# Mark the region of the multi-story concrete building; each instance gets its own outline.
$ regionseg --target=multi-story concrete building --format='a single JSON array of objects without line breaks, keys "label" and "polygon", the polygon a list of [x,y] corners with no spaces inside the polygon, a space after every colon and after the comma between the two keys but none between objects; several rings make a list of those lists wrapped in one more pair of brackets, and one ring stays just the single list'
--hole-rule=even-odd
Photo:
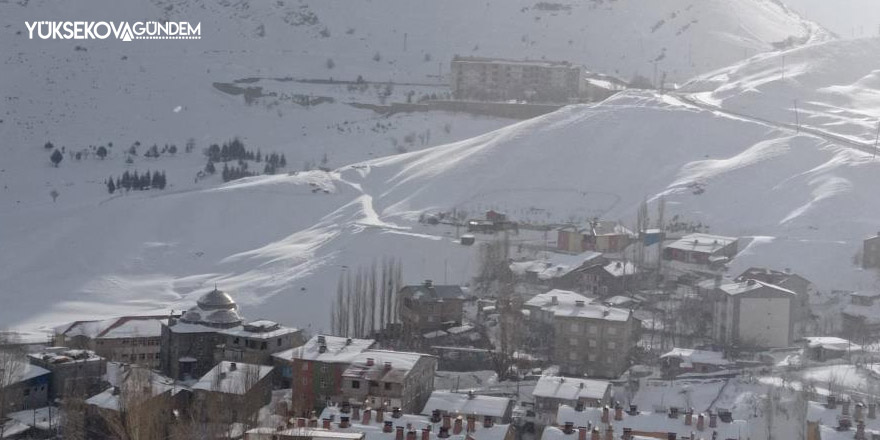
[{"label": "multi-story concrete building", "polygon": [[48,405],[51,372],[44,368],[22,361],[16,361],[3,366],[12,370],[3,372],[6,385],[0,389],[0,399],[5,407],[4,412],[14,412],[44,407]]},{"label": "multi-story concrete building", "polygon": [[781,271],[764,268],[751,267],[735,279],[739,281],[751,279],[778,286],[791,291],[796,294],[792,316],[793,324],[793,339],[797,339],[808,334],[817,334],[818,329],[813,328],[814,322],[810,305],[810,298],[818,294],[817,288],[812,282],[788,269]]},{"label": "multi-story concrete building", "polygon": [[535,102],[567,103],[578,99],[586,92],[587,84],[583,68],[567,62],[524,60],[512,60],[492,58],[464,57],[456,56],[451,63],[451,84],[454,97],[458,99],[489,101],[502,101],[515,100]]},{"label": "multi-story concrete building", "polygon": [[197,416],[201,421],[209,423],[228,423],[232,421],[244,423],[256,423],[256,413],[264,406],[271,402],[272,390],[272,374],[273,367],[261,365],[222,361],[206,373],[193,387],[194,406],[202,410]]},{"label": "multi-story concrete building", "polygon": [[405,331],[421,334],[446,327],[461,325],[463,314],[463,306],[466,296],[462,288],[456,285],[436,285],[430,280],[426,280],[423,284],[405,286],[398,292],[399,310],[399,315]]},{"label": "multi-story concrete building", "polygon": [[580,408],[587,407],[599,407],[611,403],[612,386],[608,381],[578,378],[550,376],[541,376],[533,392],[535,403],[536,417],[538,424],[548,426],[557,423],[556,417],[558,408],[563,405]]},{"label": "multi-story concrete building", "polygon": [[876,236],[870,237],[864,240],[863,244],[862,261],[862,265],[864,269],[875,268],[880,268],[880,232]]},{"label": "multi-story concrete building", "polygon": [[61,349],[52,349],[42,352],[29,354],[28,359],[30,363],[51,372],[48,395],[50,399],[61,398],[67,396],[89,396],[100,391],[103,378],[106,373],[106,360],[92,352],[87,350],[59,348]]},{"label": "multi-story concrete building", "polygon": [[307,416],[313,410],[321,410],[329,404],[339,400],[343,383],[342,375],[355,360],[376,342],[371,339],[357,339],[318,335],[313,337],[302,346],[278,353],[273,356],[276,362],[288,361],[290,366],[293,410],[295,414]]},{"label": "multi-story concrete building", "polygon": [[553,361],[560,365],[560,372],[569,375],[585,375],[593,377],[616,378],[629,367],[629,356],[639,340],[640,322],[631,311],[578,301],[574,307],[557,307],[554,312]]},{"label": "multi-story concrete building", "polygon": [[377,350],[366,350],[354,358],[349,366],[342,374],[341,401],[354,405],[362,405],[376,407],[400,408],[403,412],[416,413],[421,411],[434,389],[434,376],[437,369],[437,358],[427,354]]},{"label": "multi-story concrete building", "polygon": [[161,327],[160,366],[162,373],[174,379],[180,380],[201,377],[216,365],[216,351],[227,341],[227,335],[220,332],[241,328],[242,320],[237,311],[237,305],[229,295],[215,288],[198,299],[197,305],[192,307],[178,319],[170,318]]},{"label": "multi-story concrete building", "polygon": [[272,365],[272,354],[282,352],[304,344],[303,333],[300,329],[285,327],[275,322],[266,320],[259,320],[244,324],[244,326],[221,330],[220,334],[225,336],[226,340],[221,350],[223,360],[264,365]]},{"label": "multi-story concrete building", "polygon": [[723,284],[715,289],[713,305],[713,337],[717,343],[731,347],[750,348],[774,348],[791,346],[793,338],[793,317],[796,306],[796,294],[784,288],[752,279],[747,279],[736,282]]},{"label": "multi-story concrete building", "polygon": [[111,362],[130,363],[156,369],[159,368],[160,347],[162,322],[170,317],[153,315],[151,316],[126,316],[104,320],[86,321],[79,321],[60,327],[56,329],[54,344],[58,346],[91,350]]}]

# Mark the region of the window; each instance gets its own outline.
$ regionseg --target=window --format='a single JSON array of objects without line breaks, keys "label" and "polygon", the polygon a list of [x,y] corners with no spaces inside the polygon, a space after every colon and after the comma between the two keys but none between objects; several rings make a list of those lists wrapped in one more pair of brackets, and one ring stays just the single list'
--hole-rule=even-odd
[{"label": "window", "polygon": [[23,391],[23,395],[25,396],[29,396],[30,394],[30,390],[29,388],[25,388]]},{"label": "window", "polygon": [[260,349],[262,350],[266,350],[267,348],[267,342],[265,341],[264,340],[261,344]]},{"label": "window", "polygon": [[385,382],[387,383],[384,383],[384,389],[387,390],[391,390],[392,386],[393,385],[389,382]]},{"label": "window", "polygon": [[590,325],[589,328],[589,333],[592,334],[598,334],[598,327],[595,325]]},{"label": "window", "polygon": [[240,341],[241,340],[237,337],[235,337],[233,341],[233,344],[238,345]]},{"label": "window", "polygon": [[591,362],[595,362],[597,358],[596,354],[592,353],[591,352],[588,356],[588,360]]},{"label": "window", "polygon": [[304,362],[302,365],[302,370],[304,371],[308,371],[309,369],[309,364],[308,362]]},{"label": "window", "polygon": [[355,389],[359,389],[360,387],[360,381],[356,380],[353,380],[352,383],[352,388]]},{"label": "window", "polygon": [[574,346],[578,345],[578,340],[575,338],[570,338],[570,345]]},{"label": "window", "polygon": [[613,350],[614,349],[616,348],[616,343],[613,341],[609,341],[607,345],[608,345],[608,348]]},{"label": "window", "polygon": [[327,387],[327,383],[325,379],[321,379],[320,382],[320,386],[322,389]]},{"label": "window", "polygon": [[589,342],[589,347],[593,348],[597,347],[597,341],[593,339],[590,339]]},{"label": "window", "polygon": [[282,338],[278,338],[277,341],[277,346],[281,346],[282,344]]},{"label": "window", "polygon": [[570,352],[569,355],[569,359],[573,361],[577,360],[578,357],[576,352]]},{"label": "window", "polygon": [[580,329],[578,324],[576,323],[572,323],[570,327],[571,332],[578,332]]},{"label": "window", "polygon": [[617,329],[614,327],[609,327],[607,331],[608,334],[611,335],[616,335],[617,333]]}]

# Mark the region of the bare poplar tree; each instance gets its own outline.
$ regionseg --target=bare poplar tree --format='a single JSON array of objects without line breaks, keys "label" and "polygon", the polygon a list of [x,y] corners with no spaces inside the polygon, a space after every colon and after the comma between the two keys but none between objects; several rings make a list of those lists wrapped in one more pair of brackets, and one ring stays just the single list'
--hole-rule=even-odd
[{"label": "bare poplar tree", "polygon": [[4,420],[7,411],[11,400],[13,398],[12,393],[20,390],[13,390],[9,387],[20,380],[25,369],[27,362],[24,351],[19,346],[15,345],[13,338],[4,333],[0,334],[0,423]]},{"label": "bare poplar tree", "polygon": [[168,423],[171,413],[171,406],[169,384],[157,383],[157,379],[151,371],[144,367],[133,365],[124,373],[119,382],[119,386],[114,388],[118,404],[116,410],[104,409],[99,409],[99,413],[110,436],[115,439],[124,440],[161,440],[166,438],[168,434]]}]

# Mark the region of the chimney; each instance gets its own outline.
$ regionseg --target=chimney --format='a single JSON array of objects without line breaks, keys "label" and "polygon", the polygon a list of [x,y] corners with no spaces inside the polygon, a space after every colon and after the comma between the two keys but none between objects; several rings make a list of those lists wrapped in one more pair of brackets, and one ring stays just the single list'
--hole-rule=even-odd
[{"label": "chimney", "polygon": [[437,409],[432,410],[431,420],[430,418],[431,423],[439,423],[441,420],[441,411]]},{"label": "chimney", "polygon": [[426,427],[423,427],[421,431],[421,440],[430,440],[430,428]]},{"label": "chimney", "polygon": [[845,416],[849,416],[850,414],[850,403],[852,403],[848,400],[844,400],[842,403],[842,415]]},{"label": "chimney", "polygon": [[362,425],[368,425],[371,423],[372,411],[370,407],[368,407],[363,411],[362,418]]},{"label": "chimney", "polygon": [[327,352],[327,346],[323,344],[322,343],[319,347],[319,353],[321,353],[322,354]]},{"label": "chimney", "polygon": [[346,345],[351,345],[353,341],[352,338],[347,338],[346,341]]},{"label": "chimney", "polygon": [[339,427],[342,429],[346,429],[350,427],[350,417],[348,416],[341,416],[340,419]]},{"label": "chimney", "polygon": [[401,417],[402,415],[402,410],[399,408],[401,407],[393,407],[392,412],[392,417],[396,419]]},{"label": "chimney", "polygon": [[855,420],[859,421],[863,421],[864,419],[864,406],[865,406],[862,402],[858,402],[855,406],[855,412],[854,416]]},{"label": "chimney", "polygon": [[317,343],[323,345],[327,344],[326,343],[326,339],[324,335],[318,335],[317,338]]},{"label": "chimney", "polygon": [[606,429],[605,434],[605,440],[614,440],[614,430],[613,425],[609,424]]},{"label": "chimney", "polygon": [[828,395],[827,398],[826,408],[829,409],[836,409],[837,404],[836,397],[832,395]]},{"label": "chimney", "polygon": [[473,390],[469,390],[468,393],[468,398],[469,400],[473,400],[475,397],[476,396]]},{"label": "chimney", "polygon": [[677,419],[679,414],[678,413],[679,409],[676,407],[671,407],[669,408],[668,417],[672,419]]},{"label": "chimney", "polygon": [[591,440],[601,440],[600,438],[600,434],[598,428],[599,427],[594,427],[591,432]]},{"label": "chimney", "polygon": [[576,307],[583,307],[585,306],[585,302],[582,300],[576,300],[575,303]]},{"label": "chimney", "polygon": [[296,427],[299,428],[305,428],[307,423],[307,419],[302,417],[298,417],[297,419],[296,417]]},{"label": "chimney", "polygon": [[476,429],[476,416],[474,415],[468,415],[467,418],[467,432],[474,432]]},{"label": "chimney", "polygon": [[693,408],[691,408],[686,411],[685,416],[685,425],[687,426],[691,426],[693,422]]},{"label": "chimney", "polygon": [[633,438],[632,428],[625,428],[627,427],[623,428],[622,440],[632,440]]},{"label": "chimney", "polygon": [[446,429],[448,431],[451,427],[451,415],[445,413],[442,417],[442,427]]},{"label": "chimney", "polygon": [[858,421],[857,426],[856,432],[854,438],[856,440],[866,440],[865,425],[866,424],[862,421]]},{"label": "chimney", "polygon": [[551,305],[558,305],[558,297],[556,296],[552,296],[551,299]]},{"label": "chimney", "polygon": [[385,362],[384,365],[384,369],[387,371],[392,369],[392,363],[390,362]]},{"label": "chimney", "polygon": [[623,419],[623,409],[620,403],[616,401],[615,407],[614,421],[622,421]]},{"label": "chimney", "polygon": [[494,421],[492,416],[484,416],[484,420],[483,424],[484,428],[492,428],[494,424]]},{"label": "chimney", "polygon": [[449,436],[449,427],[443,426],[442,425],[439,429],[438,438],[448,438]]},{"label": "chimney", "polygon": [[415,430],[409,430],[408,432],[407,430],[406,440],[417,440],[417,434]]},{"label": "chimney", "polygon": [[351,418],[354,420],[357,420],[361,418],[360,411],[360,407],[358,406],[353,406],[352,410],[352,414]]},{"label": "chimney", "polygon": [[574,426],[573,422],[566,421],[564,424],[563,431],[566,435],[571,435],[574,431]]},{"label": "chimney", "polygon": [[308,424],[310,428],[317,428],[318,426],[318,420],[316,416],[314,411],[311,412],[311,417]]},{"label": "chimney", "polygon": [[874,402],[869,402],[868,405],[868,416],[867,414],[868,419],[875,419],[876,417],[876,403]]},{"label": "chimney", "polygon": [[578,400],[576,403],[575,407],[575,411],[579,412],[583,412],[585,408],[585,404],[582,400]]},{"label": "chimney", "polygon": [[717,428],[717,417],[718,419],[717,413],[713,412],[709,412],[709,428]]},{"label": "chimney", "polygon": [[367,358],[366,361],[366,366],[370,366],[368,367],[374,366],[374,358]]},{"label": "chimney", "polygon": [[237,369],[237,364],[235,362],[231,362],[229,366],[229,371],[236,371]]},{"label": "chimney", "polygon": [[384,423],[384,408],[380,407],[381,408],[376,409],[376,422],[379,423]]},{"label": "chimney", "polygon": [[696,429],[699,431],[703,431],[705,428],[705,417],[703,413],[698,414]]},{"label": "chimney", "polygon": [[395,440],[404,440],[404,427],[402,426],[397,426],[396,429],[395,436]]},{"label": "chimney", "polygon": [[453,435],[457,435],[461,434],[462,430],[462,423],[463,421],[461,416],[457,416],[459,417],[456,417],[453,430]]},{"label": "chimney", "polygon": [[582,426],[578,428],[578,440],[587,440],[587,428]]},{"label": "chimney", "polygon": [[629,410],[629,415],[637,415],[639,414],[638,407],[639,406],[631,404]]},{"label": "chimney", "polygon": [[389,420],[390,421],[385,421],[383,424],[383,432],[386,433],[390,433],[394,430],[393,423],[393,422]]},{"label": "chimney", "polygon": [[677,440],[677,434],[673,432],[669,432],[668,434],[667,432],[667,440]]},{"label": "chimney", "polygon": [[326,430],[330,430],[331,428],[331,420],[328,418],[323,418],[322,421],[322,428]]},{"label": "chimney", "polygon": [[341,413],[346,414],[350,413],[351,411],[351,405],[350,403],[346,401],[347,402],[342,402],[340,410]]},{"label": "chimney", "polygon": [[609,410],[608,405],[604,406],[602,410],[601,421],[604,425],[605,424],[609,423]]}]

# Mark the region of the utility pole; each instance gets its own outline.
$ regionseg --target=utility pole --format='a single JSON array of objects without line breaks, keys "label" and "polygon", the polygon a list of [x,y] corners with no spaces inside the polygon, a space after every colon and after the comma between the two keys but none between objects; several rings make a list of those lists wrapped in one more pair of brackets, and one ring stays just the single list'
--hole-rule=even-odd
[{"label": "utility pole", "polygon": [[784,80],[785,78],[785,57],[783,54],[782,61],[782,74],[781,79]]},{"label": "utility pole", "polygon": [[880,122],[878,122],[878,129],[877,134],[875,140],[873,156],[872,155],[872,160],[877,157],[876,156],[877,152],[878,144],[880,144]]}]

